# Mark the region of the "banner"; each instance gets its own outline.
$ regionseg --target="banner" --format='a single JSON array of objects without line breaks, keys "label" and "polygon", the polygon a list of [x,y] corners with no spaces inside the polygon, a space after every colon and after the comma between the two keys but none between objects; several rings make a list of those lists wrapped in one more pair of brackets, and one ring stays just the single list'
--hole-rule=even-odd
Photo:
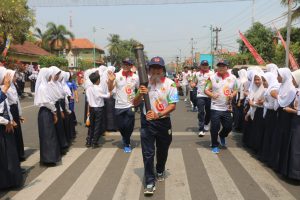
[{"label": "banner", "polygon": [[10,49],[11,40],[11,36],[8,36],[7,39],[4,51],[2,52],[2,56],[5,57],[6,57],[9,47]]},{"label": "banner", "polygon": [[[295,58],[292,52],[290,50],[289,53],[289,59],[291,66],[292,69],[295,70],[299,69],[299,66],[295,59]],[[278,31],[276,27],[275,27],[277,31],[277,34],[281,41],[284,48],[285,50],[286,48],[286,43],[283,38],[279,30]]]},{"label": "banner", "polygon": [[265,62],[255,49],[246,38],[239,30],[240,37],[243,41],[253,56],[259,65],[265,65]]}]

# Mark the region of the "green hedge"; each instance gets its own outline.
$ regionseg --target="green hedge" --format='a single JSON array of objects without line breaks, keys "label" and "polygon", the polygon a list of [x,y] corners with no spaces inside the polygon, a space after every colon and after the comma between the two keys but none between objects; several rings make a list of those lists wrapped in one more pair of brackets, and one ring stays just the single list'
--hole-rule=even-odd
[{"label": "green hedge", "polygon": [[38,62],[41,67],[45,67],[56,66],[60,68],[63,68],[68,66],[68,62],[67,59],[61,57],[55,56],[42,56],[40,57]]}]

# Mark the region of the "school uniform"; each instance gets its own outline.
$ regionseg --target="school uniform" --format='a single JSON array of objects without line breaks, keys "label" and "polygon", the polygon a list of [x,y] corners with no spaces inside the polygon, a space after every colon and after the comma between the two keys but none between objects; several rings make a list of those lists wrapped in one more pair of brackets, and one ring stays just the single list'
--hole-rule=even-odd
[{"label": "school uniform", "polygon": [[23,178],[21,170],[19,158],[16,146],[16,142],[15,135],[14,133],[7,133],[5,129],[5,125],[9,123],[12,119],[12,117],[9,111],[9,106],[7,100],[4,100],[0,105],[0,189],[4,189],[14,187],[20,187],[23,183]]},{"label": "school uniform", "polygon": [[259,158],[264,162],[269,163],[272,154],[271,151],[271,145],[272,139],[274,136],[274,134],[277,122],[277,112],[278,104],[276,99],[271,96],[271,92],[274,91],[278,91],[280,85],[277,80],[277,78],[273,73],[269,72],[268,72],[263,75],[263,76],[268,83],[268,87],[266,91],[265,90],[264,99],[265,99],[264,104],[264,111],[263,115],[265,123],[264,132],[264,136],[263,138],[261,151],[259,154]]},{"label": "school uniform", "polygon": [[116,72],[115,85],[115,112],[117,123],[118,129],[120,132],[122,136],[124,145],[129,147],[130,143],[130,138],[132,134],[134,128],[135,118],[135,111],[133,105],[133,100],[135,96],[134,90],[138,88],[139,84],[139,80],[138,76],[130,71],[131,72],[125,73],[123,70],[117,73]]},{"label": "school uniform", "polygon": [[[156,156],[157,160],[156,167],[156,173],[163,173],[165,170],[165,165],[167,160],[168,154],[168,150],[172,140],[172,128],[170,116],[165,116],[156,120],[147,121],[145,117],[146,113],[145,109],[144,109],[141,122],[142,127],[141,132],[141,141],[143,157],[144,164],[145,170],[145,184],[148,185],[155,184],[154,164],[155,148],[156,143]],[[156,113],[162,112],[168,105],[179,102],[179,98],[177,90],[176,85],[173,81],[167,78],[163,78],[161,83],[153,84],[148,85],[150,103],[151,105],[151,109]]]},{"label": "school uniform", "polygon": [[[219,146],[218,137],[222,138],[226,138],[232,129],[232,125],[233,121],[232,114],[229,110],[230,108],[230,104],[229,97],[232,91],[237,90],[237,85],[236,78],[232,74],[226,73],[223,77],[217,73],[209,77],[207,86],[211,86],[212,92],[220,95],[217,99],[211,99],[211,129],[210,127],[212,148]],[[222,123],[222,129],[220,132],[220,126]]]},{"label": "school uniform", "polygon": [[98,143],[98,139],[99,141],[100,136],[102,136],[105,131],[104,120],[105,115],[104,104],[104,98],[108,98],[111,96],[109,95],[107,87],[101,87],[101,85],[93,85],[86,90],[87,99],[89,106],[90,116],[90,125],[87,138],[86,137],[87,144],[92,145],[90,144],[97,145]]},{"label": "school uniform", "polygon": [[48,82],[48,80],[51,75],[52,70],[48,68],[42,68],[40,72],[36,83],[35,94],[34,105],[40,107],[38,114],[38,127],[40,146],[40,162],[44,164],[55,164],[61,160],[61,156],[60,147],[59,141],[54,122],[54,116],[57,112],[55,105],[55,101],[54,94],[51,87]]},{"label": "school uniform", "polygon": [[271,167],[275,170],[279,172],[286,177],[288,169],[288,161],[289,145],[291,138],[291,132],[290,130],[291,126],[291,122],[293,114],[287,112],[282,109],[288,107],[293,107],[293,102],[295,98],[296,94],[296,90],[292,82],[292,75],[289,69],[285,68],[279,68],[278,72],[282,78],[282,83],[280,86],[278,94],[278,102],[279,106],[278,113],[278,121],[274,135],[274,140],[273,138],[271,150],[273,154],[270,163]]},{"label": "school uniform", "polygon": [[204,131],[204,126],[209,124],[210,120],[210,116],[211,100],[205,93],[205,86],[207,81],[214,73],[211,71],[210,70],[206,71],[200,70],[200,71],[196,73],[197,87],[197,99],[198,117],[198,121],[199,131]]}]

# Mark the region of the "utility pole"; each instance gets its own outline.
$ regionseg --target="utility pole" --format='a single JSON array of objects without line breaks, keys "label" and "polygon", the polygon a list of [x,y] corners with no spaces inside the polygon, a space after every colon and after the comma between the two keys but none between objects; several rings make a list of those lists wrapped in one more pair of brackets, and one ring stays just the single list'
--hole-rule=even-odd
[{"label": "utility pole", "polygon": [[176,59],[176,63],[175,74],[179,74],[178,73],[179,65],[178,67],[179,63],[179,57],[177,55]]},{"label": "utility pole", "polygon": [[215,52],[218,48],[219,38],[219,32],[223,30],[222,29],[217,27],[215,28],[213,28],[213,32],[216,32],[216,41]]},{"label": "utility pole", "polygon": [[252,3],[252,26],[254,24],[255,20],[255,0],[253,0]]},{"label": "utility pole", "polygon": [[194,65],[194,40],[195,39],[191,38],[191,54],[192,58],[191,56],[192,60],[192,68]]},{"label": "utility pole", "polygon": [[289,0],[288,3],[288,18],[287,25],[286,46],[286,59],[285,61],[286,67],[290,68],[289,67],[289,50],[290,42],[291,26],[291,22],[292,10],[292,6],[293,0]]}]

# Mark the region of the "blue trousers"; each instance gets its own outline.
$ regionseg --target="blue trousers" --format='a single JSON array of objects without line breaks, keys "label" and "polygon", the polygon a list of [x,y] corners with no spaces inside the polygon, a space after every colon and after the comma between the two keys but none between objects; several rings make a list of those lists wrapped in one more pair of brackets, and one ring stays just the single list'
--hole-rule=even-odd
[{"label": "blue trousers", "polygon": [[145,116],[140,120],[144,120],[145,123],[141,123],[147,125],[141,128],[141,142],[143,158],[145,171],[145,185],[151,184],[155,184],[154,162],[155,152],[155,143],[156,145],[156,158],[157,160],[156,165],[156,169],[157,173],[161,173],[165,171],[165,165],[167,160],[169,147],[171,143],[172,139],[171,121],[170,118],[166,118],[150,121],[146,121]]},{"label": "blue trousers", "polygon": [[211,99],[207,97],[197,97],[197,101],[198,115],[198,119],[199,131],[204,131],[204,125],[208,125],[210,121],[210,116],[211,110],[210,112],[211,104]]},{"label": "blue trousers", "polygon": [[[232,113],[228,111],[223,111],[211,110],[211,131],[210,129],[211,135],[211,139],[212,147],[218,147],[219,144],[218,139],[218,135],[221,137],[227,137],[228,135],[231,131],[233,122]],[[220,125],[222,125],[222,129],[220,132]]]},{"label": "blue trousers", "polygon": [[135,119],[135,113],[131,106],[130,108],[120,109],[115,109],[116,120],[118,128],[122,136],[124,145],[129,146],[130,144],[130,138],[134,129]]}]

